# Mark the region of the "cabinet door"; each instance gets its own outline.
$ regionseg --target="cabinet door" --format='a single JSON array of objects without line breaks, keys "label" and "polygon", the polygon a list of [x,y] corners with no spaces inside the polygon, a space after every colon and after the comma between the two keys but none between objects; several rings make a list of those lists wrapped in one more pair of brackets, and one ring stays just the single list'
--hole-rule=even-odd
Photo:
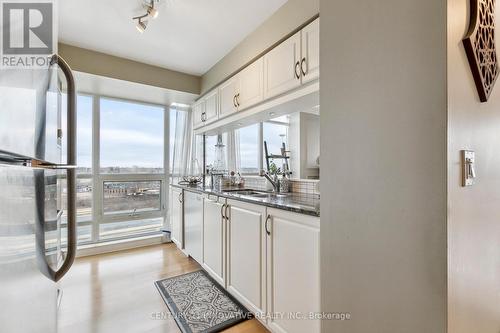
[{"label": "cabinet door", "polygon": [[264,64],[263,58],[261,58],[256,61],[243,70],[239,75],[239,89],[236,100],[238,105],[238,110],[245,109],[256,104],[264,100],[263,91],[264,93],[263,85],[264,77],[263,62]]},{"label": "cabinet door", "polygon": [[[306,314],[320,311],[320,283],[319,242],[320,233],[319,224],[319,219],[307,216],[274,209],[267,209],[270,218],[268,226],[271,234],[267,236],[268,244],[268,310],[271,314],[290,313]],[[320,320],[298,320],[291,318],[272,316],[268,323],[272,330],[278,332],[296,333],[309,332],[320,332]]]},{"label": "cabinet door", "polygon": [[183,193],[181,189],[171,188],[171,196],[170,200],[171,204],[170,212],[171,212],[170,218],[171,224],[171,237],[172,241],[176,244],[179,249],[183,249],[184,244],[183,243],[183,210],[182,197]]},{"label": "cabinet door", "polygon": [[193,116],[193,128],[198,128],[202,126],[203,124],[204,114],[205,110],[205,105],[204,101],[200,101],[195,104],[194,104],[192,108]]},{"label": "cabinet door", "polygon": [[301,40],[301,35],[299,31],[298,33],[288,39],[264,56],[264,98],[267,99],[291,90],[301,85],[301,74],[300,70],[301,50],[300,46]]},{"label": "cabinet door", "polygon": [[319,56],[320,48],[319,42],[320,34],[320,30],[319,18],[306,26],[302,31],[302,57],[301,64],[302,78],[302,82],[305,83],[316,79],[319,77],[320,69],[320,54]]},{"label": "cabinet door", "polygon": [[237,111],[236,97],[239,86],[239,80],[237,76],[231,78],[222,84],[219,88],[219,100],[220,98],[219,116],[222,117],[227,116]]},{"label": "cabinet door", "polygon": [[203,262],[202,261],[203,248],[202,244],[203,240],[202,234],[203,230],[203,196],[200,194],[188,191],[184,191],[184,242],[185,252],[199,263]]},{"label": "cabinet door", "polygon": [[218,91],[217,89],[207,94],[204,99],[205,105],[205,125],[217,120],[218,118]]},{"label": "cabinet door", "polygon": [[229,209],[228,207],[227,238],[227,290],[254,313],[264,313],[266,308],[265,303],[265,267],[265,232],[264,227],[266,215],[266,208],[262,206],[248,204],[236,201],[228,200]]},{"label": "cabinet door", "polygon": [[217,197],[212,198],[206,197],[204,201],[204,216],[203,239],[203,267],[220,285],[225,286],[225,269],[224,260],[225,246],[224,242],[225,226],[224,228],[225,221],[223,218],[223,208],[225,208],[225,200],[221,199],[220,203]]}]

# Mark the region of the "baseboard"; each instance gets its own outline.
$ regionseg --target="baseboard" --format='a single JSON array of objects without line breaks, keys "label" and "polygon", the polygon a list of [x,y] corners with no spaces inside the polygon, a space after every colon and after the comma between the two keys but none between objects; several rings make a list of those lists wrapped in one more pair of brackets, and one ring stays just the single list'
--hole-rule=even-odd
[{"label": "baseboard", "polygon": [[120,251],[154,245],[172,242],[167,237],[167,239],[162,235],[152,235],[133,239],[113,241],[87,245],[79,247],[77,251],[77,258],[95,255],[99,254],[115,252]]}]

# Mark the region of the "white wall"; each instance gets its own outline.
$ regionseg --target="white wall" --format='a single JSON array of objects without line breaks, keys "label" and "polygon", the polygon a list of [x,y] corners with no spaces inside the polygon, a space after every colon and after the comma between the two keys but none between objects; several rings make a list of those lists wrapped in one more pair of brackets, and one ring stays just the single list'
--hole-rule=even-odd
[{"label": "white wall", "polygon": [[201,88],[202,94],[212,88],[255,57],[311,18],[319,13],[319,0],[288,0],[281,8],[252,33],[248,36],[229,53],[202,76]]},{"label": "white wall", "polygon": [[322,311],[351,313],[350,321],[323,321],[323,332],[357,333],[362,332],[393,333],[444,333],[447,325],[447,247],[446,230],[447,176],[446,143],[447,139],[446,40],[446,0],[359,0],[355,1],[321,0],[321,257]]},{"label": "white wall", "polygon": [[[449,106],[448,191],[449,218],[448,222],[449,244],[449,333],[468,333],[472,332],[493,333],[500,333],[500,80],[496,85],[488,102],[480,103],[461,41],[468,27],[468,0],[448,0],[448,102]],[[477,185],[465,189],[460,186],[460,157],[459,152],[462,148],[476,151]],[[497,31],[500,24],[497,11]],[[497,37],[497,46],[500,41]]]}]

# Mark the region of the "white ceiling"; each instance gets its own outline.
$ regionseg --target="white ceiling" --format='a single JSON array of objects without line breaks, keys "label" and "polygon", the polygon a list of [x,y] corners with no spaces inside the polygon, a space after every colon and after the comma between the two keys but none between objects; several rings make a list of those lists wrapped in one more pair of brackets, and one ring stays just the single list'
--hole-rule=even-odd
[{"label": "white ceiling", "polygon": [[288,0],[160,0],[158,18],[150,21],[147,29],[142,35],[137,31],[131,17],[144,13],[141,5],[144,0],[59,0],[59,40],[64,43],[171,69],[200,76],[206,72]]}]

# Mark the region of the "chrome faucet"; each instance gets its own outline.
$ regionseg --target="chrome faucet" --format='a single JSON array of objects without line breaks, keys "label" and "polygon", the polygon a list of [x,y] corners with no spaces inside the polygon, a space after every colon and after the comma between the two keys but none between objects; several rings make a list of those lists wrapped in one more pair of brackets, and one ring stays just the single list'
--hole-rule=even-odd
[{"label": "chrome faucet", "polygon": [[273,188],[273,192],[278,193],[279,191],[279,181],[276,174],[274,177],[274,179],[271,177],[269,173],[264,170],[260,170],[259,176],[264,177],[272,184]]}]

